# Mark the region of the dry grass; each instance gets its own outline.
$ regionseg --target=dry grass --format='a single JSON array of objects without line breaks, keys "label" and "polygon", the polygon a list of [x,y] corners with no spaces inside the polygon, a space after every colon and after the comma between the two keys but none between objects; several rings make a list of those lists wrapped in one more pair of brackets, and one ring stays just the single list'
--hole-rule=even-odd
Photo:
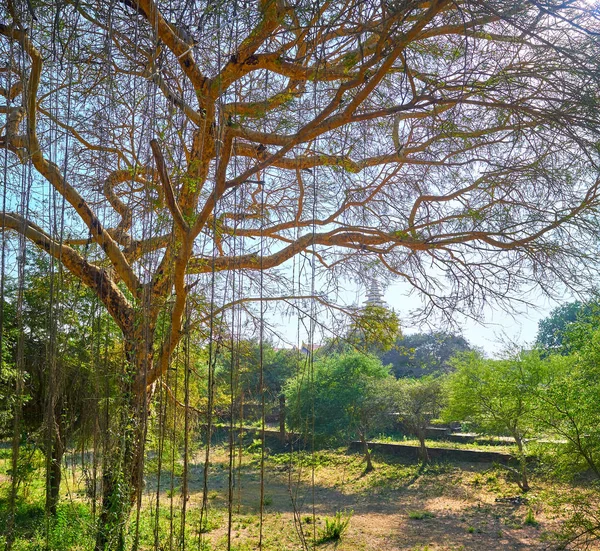
[{"label": "dry grass", "polygon": [[[577,486],[560,483],[536,475],[532,479],[532,490],[523,501],[510,499],[521,494],[516,485],[506,479],[506,472],[489,464],[445,464],[422,467],[375,454],[373,472],[364,475],[363,457],[340,449],[312,454],[271,454],[266,457],[264,487],[263,550],[268,551],[296,551],[302,549],[302,539],[311,550],[314,542],[319,549],[345,551],[431,551],[485,550],[497,551],[554,549],[552,534],[561,528],[578,496],[590,499],[598,506],[598,497],[585,485]],[[203,523],[200,546],[198,540],[203,493],[203,453],[199,453],[190,463],[186,531],[189,550],[220,551],[227,549],[229,460],[227,448],[218,446],[212,450],[209,467],[208,514]],[[236,469],[231,528],[232,548],[238,551],[256,550],[260,532],[260,454],[246,449],[241,469]],[[172,476],[169,470],[161,473],[160,511],[160,548],[169,549],[178,539],[170,534],[181,525],[181,476]],[[156,475],[147,474],[144,494],[140,549],[154,549],[154,533],[156,493]],[[65,474],[64,502],[88,503],[79,471],[69,469]],[[324,525],[340,511],[353,513],[347,529],[339,541],[322,542]],[[43,483],[32,482],[41,500]],[[0,466],[3,476],[8,465],[5,457]],[[75,549],[66,544],[59,549]],[[179,464],[175,470],[180,475],[182,470]]]},{"label": "dry grass", "polygon": [[[518,486],[506,480],[504,473],[490,465],[440,465],[423,468],[399,462],[391,458],[375,458],[376,470],[365,475],[361,456],[347,454],[340,450],[292,460],[288,455],[274,455],[267,458],[265,473],[265,501],[263,525],[263,543],[266,550],[300,550],[302,536],[309,544],[318,539],[328,517],[333,517],[337,511],[354,511],[348,530],[340,541],[319,545],[322,550],[335,547],[338,551],[425,550],[434,551],[551,549],[551,533],[559,529],[568,512],[561,511],[560,496],[580,491],[570,486],[534,479],[535,489],[528,494],[526,504],[495,500],[519,495]],[[241,500],[234,491],[232,537],[236,550],[254,549],[259,536],[260,474],[258,455],[246,454],[241,472]],[[205,536],[212,549],[224,549],[227,535],[227,492],[228,456],[224,448],[216,448],[211,458],[209,499],[210,517],[216,521]],[[198,465],[191,480],[190,508],[199,507],[202,498],[201,479],[202,468]],[[529,509],[535,517],[535,525],[526,522]]]}]

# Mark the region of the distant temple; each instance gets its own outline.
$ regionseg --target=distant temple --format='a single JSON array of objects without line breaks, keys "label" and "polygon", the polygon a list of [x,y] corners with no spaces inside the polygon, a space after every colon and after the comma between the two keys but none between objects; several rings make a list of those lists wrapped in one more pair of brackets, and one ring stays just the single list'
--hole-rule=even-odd
[{"label": "distant temple", "polygon": [[301,353],[308,356],[312,352],[314,352],[320,348],[321,348],[321,345],[313,344],[312,345],[304,343],[304,340],[300,349]]},{"label": "distant temple", "polygon": [[367,291],[366,298],[364,303],[364,307],[375,306],[373,307],[389,308],[383,298],[383,293],[377,281],[373,278],[371,281],[371,285]]}]

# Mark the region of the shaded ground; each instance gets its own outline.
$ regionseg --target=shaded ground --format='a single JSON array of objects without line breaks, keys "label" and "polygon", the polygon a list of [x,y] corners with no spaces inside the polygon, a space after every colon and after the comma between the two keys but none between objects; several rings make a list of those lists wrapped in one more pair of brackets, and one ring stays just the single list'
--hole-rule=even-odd
[{"label": "shaded ground", "polygon": [[[322,535],[325,517],[331,517],[338,511],[354,511],[348,529],[341,541],[319,545],[322,550],[335,547],[338,551],[361,550],[409,550],[420,551],[553,549],[551,532],[559,529],[567,512],[543,502],[551,495],[569,490],[538,481],[538,489],[530,492],[525,503],[498,501],[519,495],[516,485],[506,481],[504,473],[489,465],[439,465],[420,470],[418,466],[404,464],[389,457],[375,459],[376,470],[364,476],[361,456],[329,452],[305,457],[304,465],[290,464],[288,455],[274,455],[265,461],[265,508],[263,526],[263,542],[266,549],[295,550],[301,548],[301,531],[308,544]],[[239,550],[255,548],[259,535],[260,476],[258,456],[245,456],[241,474],[241,492],[234,491],[231,540]],[[227,536],[228,455],[224,449],[218,449],[212,456],[209,480],[209,528],[204,536],[214,549],[224,548]],[[201,507],[203,467],[199,463],[194,466],[190,480],[190,509]]]},{"label": "shaded ground", "polygon": [[[557,548],[554,536],[572,514],[577,499],[592,500],[596,509],[599,499],[590,487],[554,483],[540,476],[532,476],[532,491],[523,499],[514,483],[506,479],[506,471],[489,464],[440,464],[424,468],[395,458],[374,455],[375,471],[365,475],[362,456],[336,450],[311,454],[267,454],[264,467],[263,551],[295,551],[314,547],[326,551],[371,551],[548,550]],[[147,476],[139,524],[131,523],[131,538],[139,525],[140,550],[222,551],[228,548],[229,453],[225,446],[217,446],[211,453],[206,496],[207,511],[202,512],[204,476],[204,451],[191,457],[188,480],[190,494],[184,523],[182,512],[182,461],[163,458],[159,492],[157,492],[157,457],[150,452],[147,464]],[[22,497],[17,512],[19,551],[46,548],[50,550],[86,550],[92,548],[96,528],[88,485],[81,465],[88,460],[79,456],[68,456],[59,517],[50,523],[50,536],[45,536],[43,457],[37,457],[38,464],[20,490]],[[233,481],[230,534],[232,550],[243,551],[257,550],[260,533],[260,454],[251,446],[243,451],[241,468],[237,452]],[[331,519],[339,510],[352,515],[346,532],[340,541],[321,542],[326,519]],[[2,524],[6,522],[7,504],[4,494],[0,501],[0,550],[2,546]],[[0,478],[7,484],[8,454],[6,450],[0,459]],[[185,548],[182,543],[182,525],[185,529]]]}]

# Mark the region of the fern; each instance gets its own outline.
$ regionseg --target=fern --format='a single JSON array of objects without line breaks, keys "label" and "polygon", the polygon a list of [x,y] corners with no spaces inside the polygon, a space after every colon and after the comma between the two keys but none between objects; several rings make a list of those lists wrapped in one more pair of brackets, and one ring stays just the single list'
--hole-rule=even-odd
[{"label": "fern", "polygon": [[337,511],[334,517],[325,517],[325,526],[321,533],[319,541],[321,543],[340,540],[343,535],[349,526],[350,520],[354,512],[352,511]]}]

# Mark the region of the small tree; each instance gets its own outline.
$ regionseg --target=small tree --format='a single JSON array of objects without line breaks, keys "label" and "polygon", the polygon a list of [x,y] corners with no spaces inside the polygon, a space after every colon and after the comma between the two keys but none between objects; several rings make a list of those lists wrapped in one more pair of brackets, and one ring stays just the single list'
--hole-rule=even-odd
[{"label": "small tree", "polygon": [[419,379],[404,379],[397,382],[396,402],[399,414],[399,419],[406,429],[417,437],[420,444],[419,455],[421,460],[425,463],[429,462],[429,456],[425,442],[426,430],[433,420],[439,416],[445,401],[444,389],[440,377],[427,376]]},{"label": "small tree", "polygon": [[539,388],[538,395],[543,407],[537,418],[539,429],[546,432],[551,436],[566,441],[562,445],[552,447],[551,452],[557,469],[570,476],[587,469],[600,479],[600,411],[598,407],[598,398],[600,394],[600,331],[588,329],[586,343],[581,349],[568,356],[551,356],[545,360],[553,380]]},{"label": "small tree", "polygon": [[393,405],[390,389],[388,369],[375,357],[355,352],[350,354],[329,356],[315,361],[313,370],[299,374],[288,382],[285,390],[288,406],[288,423],[290,428],[306,435],[313,433],[319,443],[336,443],[358,437],[362,441],[367,465],[367,472],[373,468],[367,443],[370,434],[385,424],[389,420]]},{"label": "small tree", "polygon": [[472,352],[458,356],[453,363],[456,370],[450,377],[448,385],[449,395],[448,405],[443,414],[444,419],[471,422],[478,430],[495,435],[508,435],[514,438],[517,448],[517,455],[520,465],[517,482],[524,492],[530,489],[527,472],[525,442],[535,429],[535,421],[540,402],[535,395],[539,385],[545,378],[545,364],[540,359],[537,353],[523,353],[511,359],[505,360],[489,360],[482,358],[478,353]]},{"label": "small tree", "polygon": [[357,314],[352,321],[348,334],[347,340],[357,348],[375,354],[382,354],[391,349],[397,340],[401,337],[401,333],[399,319],[395,312],[382,306],[368,305]]},{"label": "small tree", "polygon": [[373,467],[368,441],[376,432],[384,430],[394,422],[393,414],[395,402],[396,379],[390,375],[384,378],[368,379],[365,385],[363,399],[359,400],[351,410],[351,416],[354,421],[357,433],[362,445],[366,464],[365,473],[372,471]]}]

